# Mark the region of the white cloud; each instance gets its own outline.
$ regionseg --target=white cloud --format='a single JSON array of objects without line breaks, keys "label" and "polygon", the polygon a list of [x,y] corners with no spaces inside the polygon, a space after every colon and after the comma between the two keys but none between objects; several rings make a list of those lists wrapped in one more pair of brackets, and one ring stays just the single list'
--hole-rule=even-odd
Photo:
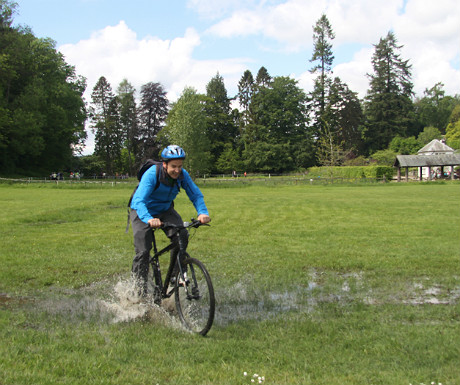
[{"label": "white cloud", "polygon": [[[269,38],[286,52],[307,50],[306,57],[311,56],[313,28],[322,13],[326,13],[336,37],[332,42],[334,53],[349,44],[364,47],[362,51],[355,53],[352,60],[336,57],[334,72],[362,97],[368,88],[368,80],[366,73],[372,73],[371,59],[375,44],[390,31],[394,31],[399,44],[403,46],[400,53],[403,60],[408,60],[412,67],[413,80],[416,94],[421,95],[425,89],[440,81],[444,83],[446,93],[452,95],[460,93],[460,2],[456,0],[441,0],[434,2],[430,0],[350,0],[346,1],[336,0],[287,0],[275,5],[263,2],[256,6],[236,10],[228,17],[211,26],[207,32],[220,38],[244,37],[249,38],[253,35],[257,39]],[[300,75],[300,84],[309,84],[304,80],[310,76]]]},{"label": "white cloud", "polygon": [[414,90],[418,96],[422,96],[425,89],[430,88],[438,82],[444,83],[444,89],[448,95],[460,94],[460,71],[459,67],[460,51],[460,2],[453,0],[423,1],[423,7],[418,0],[408,0],[404,14],[399,17],[395,24],[394,31],[399,43],[404,46],[402,50],[402,56],[412,64],[413,82],[415,86]]},{"label": "white cloud", "polygon": [[[138,40],[136,33],[129,28],[124,21],[120,21],[118,25],[107,27],[92,34],[90,39],[81,41],[76,44],[62,45],[59,49],[64,55],[67,62],[76,67],[76,72],[87,78],[87,89],[85,95],[86,102],[90,102],[92,90],[98,79],[102,76],[106,77],[114,92],[121,81],[125,78],[139,91],[142,85],[152,81],[161,83],[167,92],[169,101],[176,100],[186,86],[194,87],[200,92],[205,92],[205,86],[218,71],[225,80],[237,83],[239,78],[246,68],[247,59],[241,58],[234,58],[227,60],[195,60],[192,53],[201,43],[198,33],[193,29],[187,29],[184,36],[175,38],[171,40],[162,40],[156,37],[149,36]],[[93,139],[91,133],[85,153],[91,153],[93,148]]]},{"label": "white cloud", "polygon": [[360,0],[350,0],[346,2],[337,0],[313,0],[307,2],[303,0],[288,0],[280,4],[238,9],[230,16],[220,21],[209,28],[208,32],[220,37],[230,38],[236,36],[247,36],[259,34],[269,37],[285,45],[285,50],[300,50],[312,46],[313,27],[324,12],[327,16],[337,37],[333,44],[354,43],[368,43],[373,42],[388,31],[388,25],[392,24],[403,4],[403,0],[375,0],[371,2]]},{"label": "white cloud", "polygon": [[195,87],[199,92],[204,92],[206,84],[218,72],[226,79],[239,78],[246,68],[247,58],[232,58],[225,60],[197,60],[193,58],[194,50],[202,43],[198,34],[193,28],[187,29],[184,36],[175,38],[171,40],[162,40],[156,37],[149,36],[139,40],[136,34],[122,20],[117,26],[109,26],[100,31],[93,33],[90,39],[81,41],[76,44],[62,45],[59,49],[70,64],[75,65],[77,73],[86,77],[88,81],[88,96],[98,79],[103,75],[107,78],[114,91],[120,82],[125,78],[139,91],[142,85],[151,81],[160,83],[167,89],[169,100],[175,100],[185,86]]},{"label": "white cloud", "polygon": [[167,89],[173,86],[181,77],[185,69],[193,68],[192,52],[200,43],[200,38],[194,29],[188,29],[183,37],[179,37],[172,40],[164,40],[154,37],[147,37],[141,40],[137,39],[136,33],[129,28],[123,20],[117,26],[109,26],[92,34],[90,39],[81,41],[76,44],[69,44],[58,47],[65,56],[67,61],[75,66],[78,73],[88,78],[88,91],[91,92],[93,86],[101,76],[105,76],[111,84],[114,90],[125,77],[138,89],[144,84],[151,81],[160,82]]},{"label": "white cloud", "polygon": [[243,7],[247,8],[258,2],[255,0],[187,0],[187,6],[192,9],[196,12],[202,17],[208,19],[217,19],[222,17],[229,12],[231,12],[236,9],[239,9]]},{"label": "white cloud", "polygon": [[346,83],[351,90],[358,93],[358,98],[364,98],[369,87],[369,79],[367,75],[373,72],[371,61],[373,53],[373,49],[369,48],[365,48],[355,53],[352,61],[339,64],[334,67],[334,76],[338,76],[342,81]]}]

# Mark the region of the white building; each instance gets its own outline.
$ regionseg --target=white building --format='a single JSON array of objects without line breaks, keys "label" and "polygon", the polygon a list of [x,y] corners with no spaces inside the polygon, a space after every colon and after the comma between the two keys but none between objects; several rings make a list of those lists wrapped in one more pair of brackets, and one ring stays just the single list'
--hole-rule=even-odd
[{"label": "white building", "polygon": [[394,165],[397,169],[397,180],[401,182],[401,169],[405,169],[405,178],[407,182],[409,179],[409,169],[417,168],[414,175],[420,180],[430,180],[441,177],[449,177],[450,179],[454,179],[454,170],[455,166],[460,166],[460,153],[454,154],[455,151],[444,143],[438,140],[433,140],[421,149],[418,151],[418,155],[397,155]]},{"label": "white building", "polygon": [[[450,155],[454,154],[455,150],[445,144],[445,142],[437,139],[434,139],[418,151],[418,155],[428,156],[439,155]],[[438,178],[442,177],[444,172],[443,167],[421,167],[420,170],[421,174],[420,179],[431,179]],[[431,173],[431,178],[430,177],[430,171]]]}]

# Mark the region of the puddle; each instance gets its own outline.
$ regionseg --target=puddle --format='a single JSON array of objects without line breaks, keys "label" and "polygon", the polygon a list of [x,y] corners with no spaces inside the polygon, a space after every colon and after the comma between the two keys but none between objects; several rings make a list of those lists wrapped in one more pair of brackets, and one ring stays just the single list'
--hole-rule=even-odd
[{"label": "puddle", "polygon": [[402,302],[413,305],[431,304],[434,305],[447,305],[456,303],[460,298],[460,286],[451,291],[448,291],[437,285],[426,287],[421,283],[418,282],[413,284],[413,288],[410,292],[410,298]]},{"label": "puddle", "polygon": [[313,297],[312,292],[314,285],[309,285],[306,287],[300,287],[288,291],[276,292],[256,292],[241,284],[237,284],[226,291],[219,290],[215,293],[217,302],[215,320],[215,324],[224,326],[230,323],[246,320],[262,320],[271,319],[279,316],[280,314],[292,311],[305,311],[309,312],[313,310],[316,301]]},{"label": "puddle", "polygon": [[[411,305],[446,305],[459,303],[460,297],[460,286],[456,286],[452,291],[440,285],[421,281],[404,284],[397,288],[379,287],[369,288],[363,273],[343,274],[332,272],[325,273],[312,271],[307,279],[300,285],[278,290],[255,286],[251,277],[247,276],[230,288],[215,287],[216,303],[215,326],[224,326],[235,322],[247,320],[265,320],[279,317],[288,312],[297,312],[310,313],[315,311],[321,303],[337,303],[346,305],[354,301],[376,306],[387,303],[395,303]],[[40,298],[14,297],[0,293],[0,308],[26,308],[33,312],[42,313],[71,322],[81,321],[114,323],[131,322],[141,320],[184,330],[175,311],[174,297],[164,301],[161,306],[154,305],[152,297],[141,301],[136,294],[134,279],[129,278],[120,278],[116,281],[103,281],[75,290],[51,288],[40,294]]]},{"label": "puddle", "polygon": [[336,303],[346,305],[352,302],[359,302],[374,306],[391,303],[414,305],[446,305],[459,303],[460,297],[460,285],[451,291],[440,285],[427,286],[420,282],[408,283],[399,289],[379,287],[376,291],[367,286],[363,272],[342,274],[333,272],[327,273],[312,271],[307,283],[281,291],[269,292],[252,287],[249,279],[236,284],[229,289],[217,291],[216,295],[218,302],[216,312],[216,324],[224,325],[243,320],[262,320],[274,318],[291,311],[309,313],[314,312],[321,303]]}]

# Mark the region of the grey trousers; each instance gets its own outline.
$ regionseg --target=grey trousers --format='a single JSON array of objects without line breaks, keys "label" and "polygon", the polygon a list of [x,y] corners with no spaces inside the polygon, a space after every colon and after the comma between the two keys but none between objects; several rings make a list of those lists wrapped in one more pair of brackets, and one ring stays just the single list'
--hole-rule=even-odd
[{"label": "grey trousers", "polygon": [[[150,251],[152,248],[152,243],[153,239],[152,230],[148,224],[143,222],[138,216],[136,210],[131,210],[130,217],[133,231],[135,255],[132,266],[132,272],[137,280],[141,290],[145,294],[147,291],[147,284],[149,267]],[[168,222],[180,225],[183,223],[181,216],[177,212],[172,205],[168,210],[155,217],[160,219],[163,222]],[[171,258],[175,258],[179,249],[179,241],[175,235],[174,237],[174,230],[168,229],[170,230],[164,230],[165,234],[171,239],[174,244],[174,246],[171,252]],[[184,246],[187,246],[188,242],[188,230],[180,230],[179,235]]]}]

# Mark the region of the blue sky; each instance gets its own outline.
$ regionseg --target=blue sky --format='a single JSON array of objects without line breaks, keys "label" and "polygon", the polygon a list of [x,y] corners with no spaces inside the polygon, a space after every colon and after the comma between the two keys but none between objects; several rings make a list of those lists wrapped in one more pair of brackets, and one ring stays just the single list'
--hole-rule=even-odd
[{"label": "blue sky", "polygon": [[186,85],[194,87],[200,92],[205,92],[205,86],[218,71],[223,77],[230,97],[236,93],[238,82],[245,70],[249,69],[255,74],[264,65],[272,76],[292,76],[307,93],[312,89],[313,79],[310,73],[312,49],[312,27],[324,12],[327,16],[337,37],[332,41],[334,57],[333,72],[363,98],[368,87],[367,73],[372,72],[371,59],[375,44],[391,30],[402,46],[401,56],[412,64],[412,78],[416,95],[423,96],[423,90],[443,81],[447,95],[460,94],[460,2],[455,0],[298,0],[132,0],[18,0],[18,14],[14,16],[15,23],[29,26],[37,37],[49,37],[56,41],[57,47],[65,56],[67,62],[75,66],[77,73],[86,77],[88,84],[86,95],[87,100],[99,76],[105,76],[115,90],[124,77],[138,90],[149,81],[160,82],[165,88],[171,101],[177,100]]}]

